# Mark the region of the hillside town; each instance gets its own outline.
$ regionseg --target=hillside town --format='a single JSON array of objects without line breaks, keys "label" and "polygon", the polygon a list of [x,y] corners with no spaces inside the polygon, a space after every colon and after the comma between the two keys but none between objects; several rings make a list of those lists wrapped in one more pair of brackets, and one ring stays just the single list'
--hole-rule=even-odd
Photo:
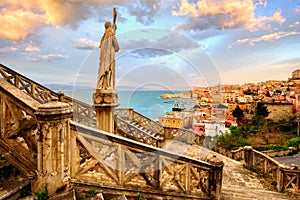
[{"label": "hillside town", "polygon": [[163,95],[162,98],[169,98],[180,97],[187,98],[187,96],[196,99],[196,104],[191,108],[177,109],[184,106],[182,105],[175,104],[172,112],[169,112],[159,118],[159,122],[164,126],[176,128],[193,128],[197,134],[215,136],[225,132],[227,127],[236,126],[239,120],[233,113],[238,107],[242,112],[242,121],[246,122],[253,119],[258,102],[267,108],[268,112],[267,119],[276,122],[296,117],[300,109],[300,70],[298,69],[292,72],[292,76],[286,80],[270,80],[262,82],[231,85],[224,84],[213,87],[195,87],[188,95],[187,92],[181,94]]}]

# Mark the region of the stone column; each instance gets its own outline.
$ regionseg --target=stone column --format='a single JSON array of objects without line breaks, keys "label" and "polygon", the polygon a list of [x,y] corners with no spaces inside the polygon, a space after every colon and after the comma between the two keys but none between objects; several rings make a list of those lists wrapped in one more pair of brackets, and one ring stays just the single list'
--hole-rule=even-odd
[{"label": "stone column", "polygon": [[253,167],[253,161],[254,157],[253,152],[253,148],[250,146],[245,146],[244,149],[244,155],[245,163],[246,167]]},{"label": "stone column", "polygon": [[38,155],[37,179],[33,186],[33,190],[36,192],[43,192],[47,186],[48,194],[51,196],[60,191],[67,191],[69,188],[71,161],[71,139],[70,126],[69,122],[72,114],[71,106],[68,104],[60,102],[57,99],[42,105],[41,105],[35,113],[38,121],[38,145],[37,149]]},{"label": "stone column", "polygon": [[115,90],[101,89],[96,89],[96,90],[93,96],[93,100],[96,112],[96,127],[101,130],[111,133],[114,133],[114,108],[118,106],[118,95],[116,91]]},{"label": "stone column", "polygon": [[134,109],[133,108],[129,108],[129,120],[132,121],[134,120]]},{"label": "stone column", "polygon": [[280,164],[277,169],[277,184],[276,186],[278,191],[281,192],[284,190],[284,169],[288,167],[284,166],[286,165]]},{"label": "stone column", "polygon": [[218,200],[221,199],[222,181],[222,176],[223,172],[224,162],[218,158],[215,154],[209,154],[205,159],[206,163],[207,162],[214,166],[213,167],[212,174],[209,181],[210,181],[210,194],[213,198]]}]

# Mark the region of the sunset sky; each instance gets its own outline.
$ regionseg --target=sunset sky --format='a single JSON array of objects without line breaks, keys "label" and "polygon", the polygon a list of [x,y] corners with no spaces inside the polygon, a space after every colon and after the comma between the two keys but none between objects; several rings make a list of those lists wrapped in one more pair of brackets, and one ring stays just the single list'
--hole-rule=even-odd
[{"label": "sunset sky", "polygon": [[123,0],[3,0],[0,3],[0,22],[1,26],[0,37],[0,47],[1,63],[43,84],[78,84],[92,86],[96,84],[99,58],[99,42],[104,30],[104,22],[112,20],[112,10],[114,6],[118,9],[117,28],[117,37],[121,49],[117,56],[117,85],[123,87],[186,89],[195,86],[207,85],[219,83],[233,83],[256,82],[273,79],[278,80],[285,80],[290,77],[293,70],[300,69],[300,0],[174,0],[141,0],[135,1]]}]

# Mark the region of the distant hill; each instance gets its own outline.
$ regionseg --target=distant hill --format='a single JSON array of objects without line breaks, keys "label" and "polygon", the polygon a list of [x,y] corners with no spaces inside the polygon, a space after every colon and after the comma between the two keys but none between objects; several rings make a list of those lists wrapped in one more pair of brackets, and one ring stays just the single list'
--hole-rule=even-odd
[{"label": "distant hill", "polygon": [[77,90],[92,90],[93,88],[89,86],[80,85],[68,84],[47,84],[44,86],[50,89],[55,91],[59,91],[62,90],[60,91],[72,90],[76,89]]},{"label": "distant hill", "polygon": [[[81,90],[93,90],[96,88],[89,86],[84,85],[76,84],[78,85],[70,84],[47,84],[44,86],[52,90],[57,91],[64,91]],[[165,91],[164,89],[158,88],[143,88],[128,86],[124,86],[120,85],[122,86],[116,86],[116,90],[119,91]],[[183,92],[182,91],[182,90],[178,90],[179,91]],[[177,90],[173,90],[176,91],[178,91]]]}]

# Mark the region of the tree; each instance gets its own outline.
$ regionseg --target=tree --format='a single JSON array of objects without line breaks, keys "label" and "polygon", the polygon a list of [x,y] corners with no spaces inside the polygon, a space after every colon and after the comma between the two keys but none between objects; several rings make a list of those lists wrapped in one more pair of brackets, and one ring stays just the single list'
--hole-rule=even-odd
[{"label": "tree", "polygon": [[237,118],[237,122],[239,126],[241,122],[244,117],[244,116],[243,112],[239,106],[238,106],[233,110],[232,115]]},{"label": "tree", "polygon": [[262,105],[264,104],[260,102],[258,102],[256,106],[256,111],[255,115],[258,116],[268,117],[269,113],[269,112],[266,106]]},{"label": "tree", "polygon": [[267,129],[267,123],[265,119],[269,114],[269,112],[267,108],[263,103],[259,102],[258,102],[256,106],[256,110],[254,118],[252,121],[256,121],[257,125],[258,133],[266,142],[268,145],[269,141],[267,135],[268,130]]}]

